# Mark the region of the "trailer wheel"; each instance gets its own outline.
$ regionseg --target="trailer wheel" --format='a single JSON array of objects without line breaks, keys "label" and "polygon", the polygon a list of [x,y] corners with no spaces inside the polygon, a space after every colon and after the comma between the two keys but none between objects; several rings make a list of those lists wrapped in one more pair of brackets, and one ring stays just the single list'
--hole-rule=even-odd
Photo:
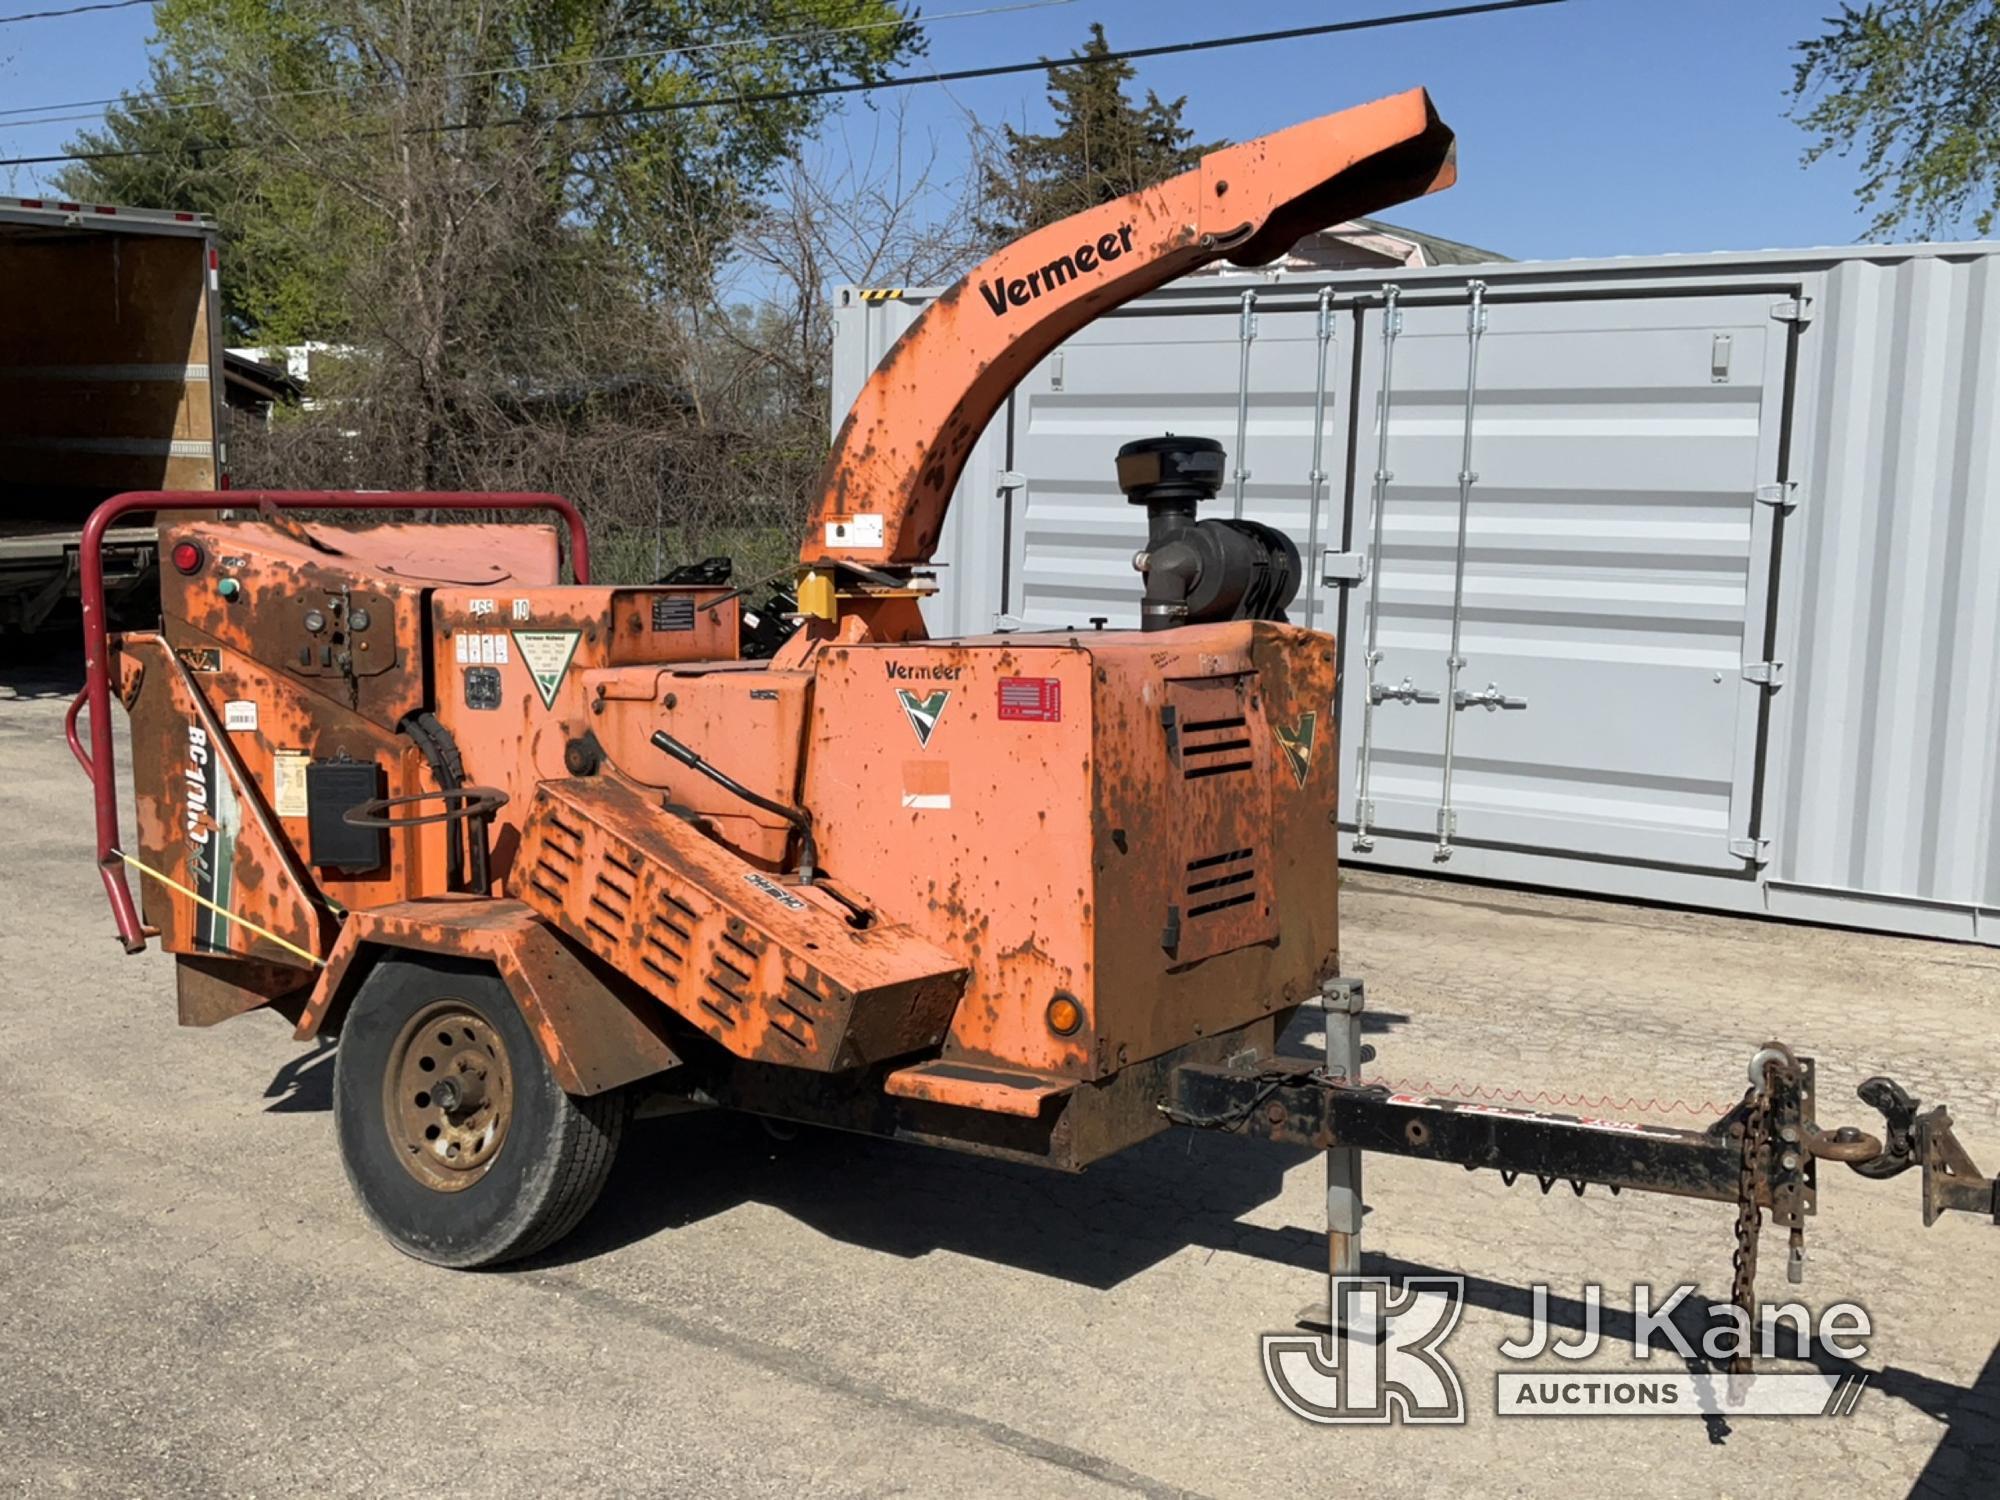
[{"label": "trailer wheel", "polygon": [[428,957],[385,960],[370,973],[353,1000],[340,1034],[334,1085],[335,1124],[346,1174],[367,1216],[400,1249],[417,1259],[452,1268],[476,1268],[534,1254],[573,1230],[599,1194],[614,1158],[626,1114],[623,1095],[573,1099],[560,1088],[500,976],[481,965]]}]

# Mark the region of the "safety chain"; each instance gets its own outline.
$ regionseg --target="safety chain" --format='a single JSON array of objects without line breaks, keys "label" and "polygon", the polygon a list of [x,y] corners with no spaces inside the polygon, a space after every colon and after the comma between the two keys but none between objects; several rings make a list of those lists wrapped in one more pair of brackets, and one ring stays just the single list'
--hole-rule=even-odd
[{"label": "safety chain", "polygon": [[[1362,1075],[1354,1080],[1355,1086],[1384,1088],[1391,1091],[1499,1103],[1527,1110],[1555,1109],[1560,1110],[1580,1109],[1611,1114],[1649,1113],[1656,1114],[1685,1114],[1706,1122],[1728,1114],[1733,1105],[1712,1099],[1663,1098],[1657,1095],[1642,1098],[1635,1094],[1591,1094],[1544,1089],[1535,1090],[1474,1083],[1458,1080],[1415,1079],[1380,1075]],[[1344,1077],[1333,1081],[1345,1083]]]},{"label": "safety chain", "polygon": [[[1758,1078],[1746,1092],[1743,1103],[1745,1115],[1737,1127],[1741,1135],[1741,1161],[1733,1263],[1732,1302],[1745,1314],[1744,1328],[1756,1327],[1755,1286],[1762,1219],[1760,1201],[1765,1192],[1769,1145],[1769,1122],[1771,1103],[1771,1069],[1779,1065],[1779,1058],[1759,1053],[1764,1062]],[[1740,1351],[1731,1361],[1729,1372],[1733,1375],[1748,1375],[1752,1369],[1749,1354]]]}]

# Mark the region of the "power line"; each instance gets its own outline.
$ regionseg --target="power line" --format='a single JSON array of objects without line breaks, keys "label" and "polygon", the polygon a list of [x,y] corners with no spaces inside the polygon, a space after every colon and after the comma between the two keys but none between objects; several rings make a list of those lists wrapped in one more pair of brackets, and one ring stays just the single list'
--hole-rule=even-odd
[{"label": "power line", "polygon": [[98,0],[98,2],[63,8],[0,16],[0,25],[29,21],[64,17],[93,12],[107,11],[128,8],[141,4],[151,4],[154,0]]},{"label": "power line", "polygon": [[[542,128],[559,123],[661,115],[700,109],[798,101],[842,95],[975,80],[1076,66],[1187,54],[1496,13],[1566,3],[1562,0],[1484,0],[1475,3],[1316,25],[1079,55],[902,76],[884,80],[830,83],[780,90],[563,112],[541,117],[519,116],[487,121],[466,121],[372,133],[349,133],[344,139],[365,138],[368,134],[427,135],[530,126]],[[176,154],[167,148],[128,148],[111,150],[0,159],[0,168]],[[218,145],[198,150],[219,152],[251,149],[241,145]]]},{"label": "power line", "polygon": [[[1239,47],[1566,3],[1562,0],[1487,0],[1477,3],[1279,30],[1063,57],[905,76],[871,83],[859,81],[809,86],[786,90],[610,109],[582,110],[549,117],[549,122],[677,112],[691,109],[800,100],[859,92],[959,82],[1091,64],[1100,64]],[[545,123],[524,117],[490,122],[462,122],[421,129],[440,133]]]},{"label": "power line", "polygon": [[[928,16],[910,16],[788,32],[745,35],[679,46],[501,66],[439,75],[434,81],[443,82],[571,69],[612,63],[654,60],[733,48],[905,27],[921,31],[941,22],[990,16],[1073,4],[1076,0],[1022,0],[1018,3],[992,5]],[[155,104],[166,110],[195,109],[228,102],[222,93],[191,89],[151,93],[140,92],[89,100],[54,102],[0,109],[1,130],[102,118],[105,106]],[[252,104],[395,86],[390,80],[357,80],[306,89],[283,90],[245,96],[240,103]],[[805,18],[810,12],[802,7],[767,19],[781,24]],[[46,114],[42,111],[89,110],[80,114]]]}]

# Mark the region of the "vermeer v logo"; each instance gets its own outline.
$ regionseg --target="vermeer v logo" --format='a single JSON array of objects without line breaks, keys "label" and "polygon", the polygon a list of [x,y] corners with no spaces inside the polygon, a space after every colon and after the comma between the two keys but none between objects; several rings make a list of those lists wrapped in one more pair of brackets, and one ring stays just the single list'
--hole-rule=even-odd
[{"label": "vermeer v logo", "polygon": [[950,696],[950,689],[939,689],[921,697],[909,689],[897,689],[897,697],[919,741],[920,746],[927,746]]},{"label": "vermeer v logo", "polygon": [[1282,724],[1274,726],[1278,741],[1298,785],[1303,789],[1309,772],[1315,746],[1317,711],[1308,710],[1302,713],[1296,726],[1288,727]]}]

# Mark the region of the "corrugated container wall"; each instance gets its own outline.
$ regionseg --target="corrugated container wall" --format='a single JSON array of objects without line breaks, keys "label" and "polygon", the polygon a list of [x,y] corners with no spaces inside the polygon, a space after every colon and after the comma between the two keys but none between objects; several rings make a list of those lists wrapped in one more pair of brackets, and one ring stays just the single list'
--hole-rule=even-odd
[{"label": "corrugated container wall", "polygon": [[1813,380],[1800,391],[1803,535],[1796,560],[1785,561],[1782,586],[1795,606],[1786,718],[1774,802],[1779,846],[1773,861],[1773,910],[1840,921],[1856,895],[1869,899],[1869,923],[2000,942],[2000,544],[2000,470],[1995,447],[2000,415],[2000,253],[1975,251],[1845,257],[1825,270],[1809,335],[1820,356]]},{"label": "corrugated container wall", "polygon": [[[941,591],[928,612],[937,633],[1136,624],[1143,519],[1117,492],[1111,461],[1120,442],[1165,431],[1215,436],[1229,448],[1230,481],[1212,508],[1283,526],[1308,556],[1307,583],[1291,614],[1342,639],[1343,858],[1373,864],[2000,943],[2000,467],[2000,245],[1982,244],[1441,268],[1391,273],[1233,275],[1192,279],[1100,318],[1036,368],[983,436],[963,477],[939,553]],[[836,327],[835,416],[930,295],[848,293]],[[1449,658],[1456,609],[1462,665],[1454,707]]]}]

